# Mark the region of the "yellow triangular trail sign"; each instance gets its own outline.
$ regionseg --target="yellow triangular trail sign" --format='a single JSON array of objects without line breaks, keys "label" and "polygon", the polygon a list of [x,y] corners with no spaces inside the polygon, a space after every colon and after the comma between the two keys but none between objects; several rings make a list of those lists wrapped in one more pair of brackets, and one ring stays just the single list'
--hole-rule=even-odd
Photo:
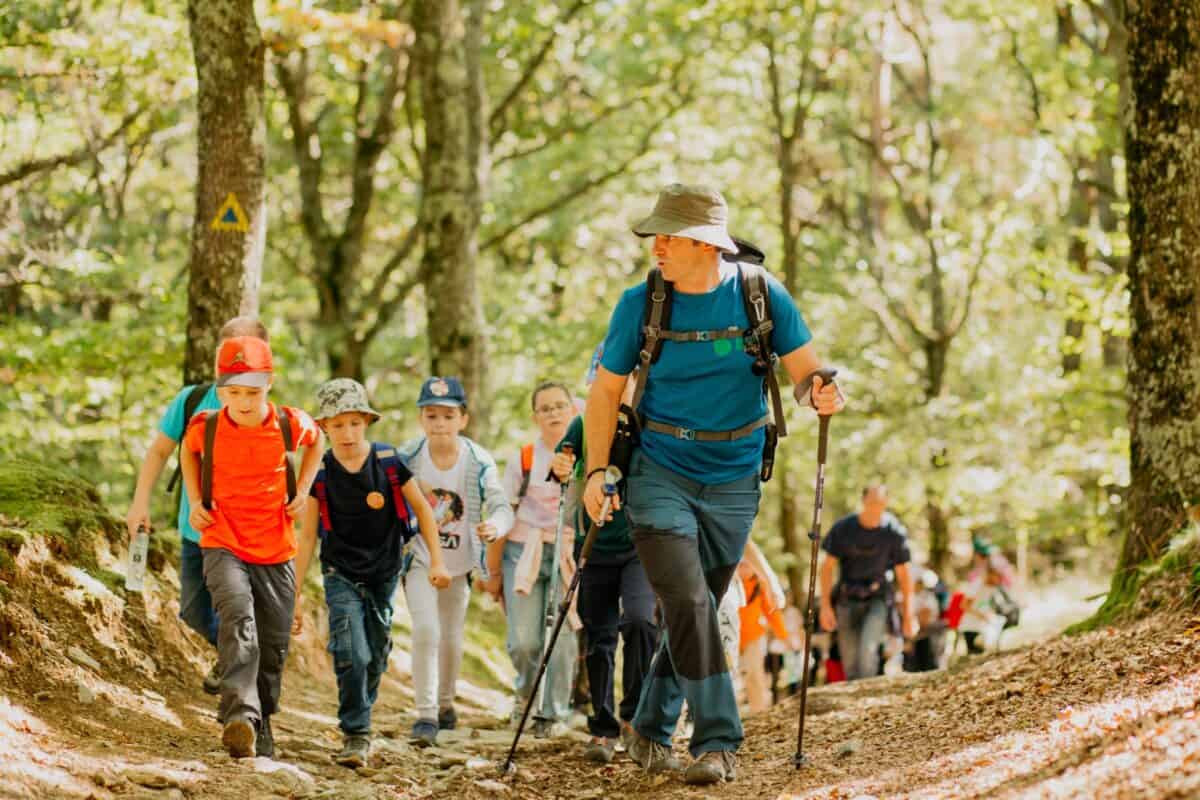
[{"label": "yellow triangular trail sign", "polygon": [[247,232],[249,226],[248,219],[234,193],[230,192],[218,210],[211,224],[212,230],[225,231]]}]

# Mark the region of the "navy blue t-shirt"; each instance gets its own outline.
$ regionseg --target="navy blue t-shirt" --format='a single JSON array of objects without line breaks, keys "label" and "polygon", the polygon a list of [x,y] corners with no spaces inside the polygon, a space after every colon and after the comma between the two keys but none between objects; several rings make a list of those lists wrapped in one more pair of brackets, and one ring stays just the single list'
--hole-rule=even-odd
[{"label": "navy blue t-shirt", "polygon": [[[753,359],[745,353],[742,338],[697,342],[663,341],[660,359],[651,367],[639,411],[651,420],[702,431],[735,430],[767,414],[763,379],[751,373]],[[730,442],[700,442],[646,430],[642,431],[642,450],[651,461],[703,484],[721,484],[739,479],[760,469],[765,431],[761,428],[751,435]],[[749,328],[737,265],[722,261],[719,285],[703,295],[673,292],[670,329],[682,332]],[[625,291],[614,310],[600,360],[605,369],[617,375],[628,375],[637,364],[642,342],[643,313],[646,305],[646,283],[642,283]],[[771,334],[771,350],[782,358],[811,341],[811,334],[790,295],[777,279],[766,276],[774,328]]]},{"label": "navy blue t-shirt", "polygon": [[868,529],[863,527],[857,514],[851,514],[840,519],[831,527],[822,544],[823,550],[838,559],[841,583],[864,585],[877,581],[881,584],[888,570],[911,561],[906,529],[894,515],[885,512],[879,527]]},{"label": "navy blue t-shirt", "polygon": [[[323,566],[332,566],[350,580],[366,582],[390,578],[400,571],[403,540],[402,532],[390,484],[384,466],[373,448],[359,472],[350,473],[328,450],[324,459],[326,492],[333,532],[326,532],[321,542],[320,559]],[[412,478],[412,473],[400,462],[396,470],[401,487]],[[378,509],[371,509],[367,496],[372,493],[382,494],[384,505]],[[316,502],[315,487],[309,493]]]}]

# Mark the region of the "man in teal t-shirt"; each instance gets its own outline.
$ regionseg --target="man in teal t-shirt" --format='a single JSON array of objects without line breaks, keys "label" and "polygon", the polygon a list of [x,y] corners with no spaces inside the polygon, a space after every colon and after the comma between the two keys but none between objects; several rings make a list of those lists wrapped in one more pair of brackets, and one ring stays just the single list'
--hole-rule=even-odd
[{"label": "man in teal t-shirt", "polygon": [[[628,522],[624,510],[617,510],[610,521],[598,530],[590,556],[580,576],[578,600],[578,613],[583,624],[587,647],[585,660],[592,706],[588,727],[592,737],[584,753],[584,759],[598,763],[608,763],[613,759],[618,738],[629,741],[632,730],[631,724],[658,638],[658,628],[655,622],[655,597],[630,535]],[[575,417],[555,451],[561,454],[565,444],[581,455],[572,472],[559,474],[560,460],[571,456],[555,458],[555,474],[561,479],[568,477],[577,488],[583,484],[586,454],[582,417]],[[618,713],[614,713],[614,678],[618,633],[623,644],[622,697]],[[575,517],[576,542],[574,558],[578,561],[585,536],[591,524],[581,506],[577,506]]]},{"label": "man in teal t-shirt", "polygon": [[[180,618],[216,648],[218,619],[203,576],[203,559],[199,544],[200,534],[189,523],[190,507],[186,492],[182,492],[176,523],[181,535],[179,575],[180,581]],[[168,405],[160,422],[155,438],[147,450],[139,475],[133,500],[126,518],[131,540],[140,525],[153,532],[150,516],[150,495],[158,478],[183,436],[189,420],[184,418],[189,398],[198,386],[185,386]],[[225,324],[220,331],[218,345],[226,339],[241,336],[253,336],[266,341],[268,334],[261,322],[251,317],[236,317]],[[193,413],[221,409],[214,387],[209,386],[203,397],[199,398]],[[204,679],[204,691],[215,695],[219,690],[220,678],[219,665],[215,664]]]},{"label": "man in teal t-shirt", "polygon": [[[716,611],[741,558],[758,509],[766,421],[765,374],[745,337],[750,329],[739,266],[722,258],[739,250],[728,232],[726,202],[716,190],[675,184],[661,193],[653,213],[632,229],[637,236],[654,237],[652,254],[665,282],[672,284],[670,316],[664,325],[659,359],[650,364],[637,411],[642,422],[642,441],[628,468],[626,507],[637,552],[661,604],[665,628],[634,718],[630,756],[649,773],[683,768],[671,752],[671,741],[685,697],[696,721],[689,749],[694,760],[683,776],[688,784],[708,784],[735,779],[736,751],[744,738],[732,682],[721,642]],[[650,355],[642,356],[646,284],[627,289],[614,309],[584,422],[589,447],[583,505],[593,521],[600,515],[604,499],[602,487],[622,392],[632,369]],[[765,277],[773,328],[766,332],[770,348],[797,386],[811,379],[812,395],[804,398],[821,414],[834,414],[843,404],[835,384],[824,385],[814,374],[821,364],[810,342],[811,336],[790,295],[776,279]]]}]

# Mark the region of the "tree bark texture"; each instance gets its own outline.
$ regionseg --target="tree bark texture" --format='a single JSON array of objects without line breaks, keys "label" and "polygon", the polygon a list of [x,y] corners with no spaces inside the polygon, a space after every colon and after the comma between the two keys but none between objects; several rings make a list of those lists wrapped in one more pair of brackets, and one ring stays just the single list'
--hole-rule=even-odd
[{"label": "tree bark texture", "polygon": [[419,0],[414,7],[415,45],[425,137],[425,193],[422,223],[424,246],[421,269],[426,295],[427,322],[432,374],[460,376],[467,389],[476,429],[486,427],[485,332],[481,298],[477,281],[477,232],[481,209],[480,154],[471,147],[478,144],[482,110],[468,62],[468,23],[458,0]]},{"label": "tree bark texture", "polygon": [[1128,60],[1132,84],[1132,113],[1127,117],[1126,142],[1130,202],[1130,240],[1129,281],[1131,308],[1128,385],[1131,440],[1131,474],[1129,523],[1116,578],[1119,582],[1136,565],[1161,554],[1172,535],[1186,523],[1188,508],[1200,501],[1200,396],[1200,295],[1200,0],[1142,0],[1128,6]]},{"label": "tree bark texture", "polygon": [[[237,314],[257,315],[266,222],[263,202],[265,125],[264,116],[264,46],[251,0],[189,0],[188,9],[191,38],[198,81],[198,177],[189,273],[187,341],[183,377],[188,384],[212,379],[218,332],[223,323]],[[212,224],[231,193],[237,199],[247,230],[215,230]]]}]

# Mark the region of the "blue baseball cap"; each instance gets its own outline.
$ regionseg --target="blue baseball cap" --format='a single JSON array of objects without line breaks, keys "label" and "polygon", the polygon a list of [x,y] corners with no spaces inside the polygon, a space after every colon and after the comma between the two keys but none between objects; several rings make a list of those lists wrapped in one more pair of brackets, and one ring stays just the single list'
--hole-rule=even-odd
[{"label": "blue baseball cap", "polygon": [[455,377],[443,377],[435,376],[426,380],[422,386],[417,404],[418,408],[429,406],[466,407],[467,401],[465,389],[459,379]]}]

